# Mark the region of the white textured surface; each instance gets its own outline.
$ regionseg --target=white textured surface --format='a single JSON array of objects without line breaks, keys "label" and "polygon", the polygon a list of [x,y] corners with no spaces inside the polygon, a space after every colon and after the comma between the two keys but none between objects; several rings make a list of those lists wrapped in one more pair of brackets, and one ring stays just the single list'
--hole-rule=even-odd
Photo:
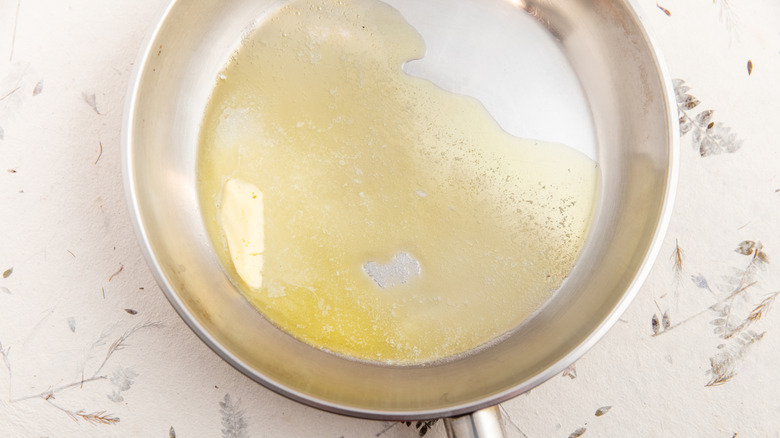
[{"label": "white textured surface", "polygon": [[[5,361],[0,364],[0,437],[171,437],[248,437],[413,437],[418,433],[405,425],[352,419],[320,412],[287,400],[256,385],[224,363],[190,332],[164,299],[142,259],[127,215],[119,166],[119,133],[123,98],[137,49],[167,1],[0,1],[0,271],[14,270],[0,281],[0,340]],[[714,109],[714,120],[732,128],[744,145],[734,153],[703,157],[692,147],[693,133],[683,135],[680,183],[674,216],[660,257],[634,304],[601,343],[576,363],[576,375],[560,376],[504,405],[509,437],[566,437],[584,427],[586,437],[643,436],[780,437],[780,303],[775,303],[755,322],[727,340],[712,332],[717,314],[707,308],[730,294],[753,258],[733,251],[741,241],[761,241],[768,259],[732,301],[732,320],[738,324],[769,294],[780,290],[780,159],[778,114],[780,66],[780,3],[773,0],[660,1],[672,14],[667,16],[652,0],[640,0],[640,6],[663,51],[673,77],[684,79],[700,103],[690,114]],[[727,353],[736,374],[720,386],[705,386],[711,379],[711,358],[724,358]],[[115,424],[91,424],[81,416],[75,422],[66,411],[120,418]],[[654,337],[651,321],[667,312],[672,327]],[[683,252],[682,272],[676,277],[671,256],[678,242]],[[116,339],[138,327],[117,350],[102,364]],[[438,422],[426,436],[443,437],[443,427]],[[764,337],[744,346],[749,329]],[[230,436],[224,415],[237,412]],[[612,406],[604,415],[594,415],[602,406]],[[147,321],[164,326],[142,327]]]}]

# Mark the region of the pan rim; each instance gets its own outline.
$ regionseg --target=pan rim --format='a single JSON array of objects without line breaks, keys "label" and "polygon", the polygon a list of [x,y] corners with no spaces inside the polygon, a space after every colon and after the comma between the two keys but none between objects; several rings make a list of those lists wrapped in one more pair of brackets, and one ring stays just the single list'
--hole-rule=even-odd
[{"label": "pan rim", "polygon": [[623,0],[627,10],[637,22],[649,53],[654,61],[655,72],[661,83],[667,120],[668,162],[662,206],[649,247],[632,281],[613,309],[585,339],[562,358],[538,374],[503,391],[486,395],[478,400],[440,408],[392,411],[363,408],[359,406],[323,400],[290,388],[248,365],[221,345],[195,318],[187,309],[168,279],[154,254],[149,236],[144,226],[135,179],[133,155],[133,133],[131,128],[135,120],[139,87],[155,48],[154,43],[178,1],[172,0],[165,9],[152,30],[142,44],[131,74],[123,114],[121,138],[121,166],[128,210],[141,251],[155,279],[173,308],[192,331],[212,350],[233,367],[262,386],[288,398],[309,406],[332,413],[367,419],[397,421],[447,417],[465,414],[509,400],[537,386],[558,374],[581,357],[599,341],[625,311],[638,293],[647,277],[659,253],[671,219],[679,174],[679,130],[675,129],[676,117],[676,105],[671,78],[656,41],[651,34],[635,0]]}]

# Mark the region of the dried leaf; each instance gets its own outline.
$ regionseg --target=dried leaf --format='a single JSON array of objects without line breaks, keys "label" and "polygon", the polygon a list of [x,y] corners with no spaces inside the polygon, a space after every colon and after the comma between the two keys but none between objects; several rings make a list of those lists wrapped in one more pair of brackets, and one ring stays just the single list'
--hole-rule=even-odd
[{"label": "dried leaf", "polygon": [[749,332],[753,337],[753,342],[756,342],[761,340],[766,335],[766,331],[763,332],[759,334],[751,330]]},{"label": "dried leaf", "polygon": [[36,96],[40,94],[42,92],[43,88],[44,81],[42,80],[40,80],[35,86],[32,93],[32,96]]},{"label": "dried leaf", "polygon": [[582,436],[586,431],[587,430],[585,427],[581,427],[579,428],[570,434],[568,438],[578,438]]},{"label": "dried leaf", "polygon": [[693,138],[693,143],[692,143],[694,148],[698,148],[700,144],[704,138],[706,134],[705,131],[695,126]]},{"label": "dried leaf", "polygon": [[749,75],[751,75],[753,70],[753,65],[752,60],[748,60],[747,65],[748,76]]},{"label": "dried leaf", "polygon": [[76,322],[74,317],[68,317],[66,321],[71,331],[71,332],[75,333],[76,329]]},{"label": "dried leaf", "polygon": [[133,309],[126,308],[125,311],[126,312],[131,315],[135,315],[139,312]]},{"label": "dried leaf", "polygon": [[89,94],[87,92],[83,92],[82,95],[83,100],[99,115],[102,115],[99,111],[96,104],[96,97],[95,93]]},{"label": "dried leaf", "polygon": [[595,411],[595,416],[597,416],[597,417],[605,415],[612,407],[613,406],[605,406],[598,408],[596,412]]},{"label": "dried leaf", "polygon": [[662,326],[664,330],[668,330],[671,325],[670,319],[667,311],[666,313],[665,311],[662,317]]},{"label": "dried leaf", "polygon": [[653,333],[657,335],[660,330],[660,322],[658,317],[657,314],[654,314],[651,321],[651,325]]},{"label": "dried leaf", "polygon": [[699,105],[701,101],[690,95],[686,95],[681,103],[682,107],[688,110],[690,110],[694,108]]},{"label": "dried leaf", "polygon": [[715,140],[708,136],[704,136],[698,146],[699,152],[702,157],[705,157],[719,153],[719,149],[717,144]]},{"label": "dried leaf", "polygon": [[169,438],[176,438],[176,434],[174,429],[172,425],[169,430]]},{"label": "dried leaf", "polygon": [[693,123],[692,123],[691,119],[684,115],[679,118],[680,130],[680,136],[684,135],[690,131],[693,127]]},{"label": "dried leaf", "polygon": [[679,95],[686,96],[688,91],[692,88],[686,85],[682,85],[679,87],[675,88],[675,95],[677,96]]},{"label": "dried leaf", "polygon": [[116,403],[120,403],[124,401],[124,399],[122,395],[121,396],[121,391],[113,390],[112,393],[107,395],[107,398],[112,401]]},{"label": "dried leaf", "polygon": [[120,366],[109,378],[110,381],[120,392],[129,390],[134,383],[134,379],[140,375],[131,368],[125,368]]},{"label": "dried leaf", "polygon": [[8,278],[13,272],[13,267],[10,268],[4,271],[2,275],[3,279]]},{"label": "dried leaf", "polygon": [[714,294],[714,292],[710,287],[707,280],[704,276],[700,274],[695,274],[697,275],[691,275],[691,279],[694,284],[699,288],[705,289],[709,291],[710,293]]},{"label": "dried leaf", "polygon": [[735,152],[741,148],[744,142],[744,140],[740,140],[729,144],[726,147],[726,152],[731,153]]},{"label": "dried leaf", "polygon": [[752,255],[756,246],[756,242],[754,241],[747,240],[742,242],[741,242],[735,250],[737,252],[743,255]]},{"label": "dried leaf", "polygon": [[147,321],[147,322],[140,323],[127,330],[110,345],[103,360],[94,373],[94,375],[98,375],[103,368],[115,352],[124,349],[126,346],[126,341],[134,334],[138,331],[147,328],[160,328],[165,326],[158,322],[151,322]]},{"label": "dried leaf", "polygon": [[711,121],[714,111],[712,110],[706,110],[701,112],[695,117],[695,121],[699,126],[704,127],[709,125],[712,123]]},{"label": "dried leaf", "polygon": [[720,122],[718,122],[708,129],[710,136],[717,141],[721,141],[731,130],[731,128],[727,127]]}]

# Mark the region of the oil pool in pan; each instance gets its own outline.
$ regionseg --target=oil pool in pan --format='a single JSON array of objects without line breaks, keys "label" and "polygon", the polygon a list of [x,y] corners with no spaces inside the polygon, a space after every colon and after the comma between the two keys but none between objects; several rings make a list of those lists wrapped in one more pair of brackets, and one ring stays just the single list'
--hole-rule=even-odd
[{"label": "oil pool in pan", "polygon": [[584,243],[597,193],[599,169],[589,157],[567,146],[517,138],[505,133],[476,99],[443,91],[431,82],[404,74],[402,63],[424,56],[423,38],[391,7],[376,0],[327,1],[295,0],[284,5],[247,37],[218,77],[202,125],[198,155],[198,189],[206,226],[225,270],[246,296],[270,321],[305,343],[353,358],[396,364],[421,364],[461,354],[501,337],[539,307],[569,274]]}]

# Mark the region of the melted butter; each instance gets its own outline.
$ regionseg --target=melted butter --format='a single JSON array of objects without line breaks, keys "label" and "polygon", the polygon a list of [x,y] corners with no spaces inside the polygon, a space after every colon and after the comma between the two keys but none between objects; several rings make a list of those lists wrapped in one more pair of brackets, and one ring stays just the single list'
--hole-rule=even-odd
[{"label": "melted butter", "polygon": [[[594,161],[565,146],[515,138],[504,132],[476,99],[446,92],[427,81],[404,74],[402,63],[423,57],[423,39],[394,9],[376,0],[328,1],[296,0],[289,2],[248,36],[220,76],[202,124],[198,165],[201,205],[206,224],[225,269],[253,304],[278,327],[314,346],[359,359],[399,364],[424,363],[466,352],[508,332],[536,309],[556,290],[571,270],[584,241],[597,193],[598,170]],[[223,185],[235,177],[262,190],[264,235],[261,287],[253,288],[237,275],[219,215]],[[382,267],[400,254],[408,255],[418,273],[383,289],[363,270],[367,263]]]}]

